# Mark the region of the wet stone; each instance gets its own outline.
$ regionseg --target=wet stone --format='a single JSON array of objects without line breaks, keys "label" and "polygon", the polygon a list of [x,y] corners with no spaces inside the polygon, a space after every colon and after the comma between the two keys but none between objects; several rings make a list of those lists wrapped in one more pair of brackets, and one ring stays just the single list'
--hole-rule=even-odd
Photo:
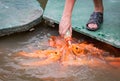
[{"label": "wet stone", "polygon": [[26,31],[30,29],[30,28],[34,26],[40,22],[43,11],[41,7],[39,2],[36,0],[0,0],[0,36],[2,36],[10,34],[17,32]]}]

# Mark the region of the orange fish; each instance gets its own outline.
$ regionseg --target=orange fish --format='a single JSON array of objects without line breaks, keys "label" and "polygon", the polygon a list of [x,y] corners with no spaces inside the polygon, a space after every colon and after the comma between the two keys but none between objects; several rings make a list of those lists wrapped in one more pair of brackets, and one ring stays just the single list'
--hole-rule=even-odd
[{"label": "orange fish", "polygon": [[[111,62],[110,59],[112,58],[107,58],[103,56],[106,52],[103,50],[96,48],[94,45],[83,42],[82,43],[78,42],[76,43],[72,43],[69,47],[68,45],[64,39],[60,37],[55,36],[51,36],[51,38],[49,40],[49,46],[50,44],[51,48],[55,48],[51,50],[45,49],[47,50],[36,50],[31,53],[24,52],[24,51],[18,53],[21,55],[26,57],[37,58],[43,58],[45,59],[36,62],[24,63],[23,64],[23,65],[38,66],[42,65],[51,64],[51,63],[59,61],[61,63],[67,65],[79,65],[88,63],[88,60],[81,58],[81,56],[82,56],[86,57],[90,55],[91,56],[99,58],[103,60],[104,59],[105,61],[109,61],[112,65],[116,65],[120,64],[120,62],[117,61],[118,62],[112,62],[116,60],[115,57]],[[73,39],[70,41],[74,41]],[[97,62],[98,61],[94,62],[97,63]],[[118,60],[120,61],[120,59]]]}]

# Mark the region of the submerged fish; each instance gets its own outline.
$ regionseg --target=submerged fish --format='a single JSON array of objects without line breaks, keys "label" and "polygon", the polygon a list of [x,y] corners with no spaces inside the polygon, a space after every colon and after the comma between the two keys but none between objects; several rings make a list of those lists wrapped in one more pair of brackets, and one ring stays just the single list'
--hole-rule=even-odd
[{"label": "submerged fish", "polygon": [[[55,49],[37,50],[33,51],[32,53],[28,53],[23,51],[18,53],[20,55],[25,57],[36,58],[43,58],[43,60],[32,62],[26,63],[22,63],[22,65],[37,66],[45,65],[50,64],[56,62],[58,62],[64,65],[76,65],[91,64],[92,66],[91,59],[93,63],[93,59],[94,60],[94,63],[99,64],[98,61],[99,60],[94,59],[95,58],[93,57],[106,61],[111,63],[109,64],[116,65],[114,66],[120,65],[120,58],[117,58],[117,61],[116,58],[108,56],[109,57],[104,57],[104,54],[107,53],[103,50],[99,49],[93,45],[91,44],[85,43],[87,42],[82,42],[82,43],[77,41],[76,43],[76,40],[72,39],[72,42],[70,46],[68,45],[64,39],[58,36],[59,37],[55,36],[50,36],[52,37],[48,40],[49,42],[49,46]],[[90,58],[91,57],[93,58]]]}]

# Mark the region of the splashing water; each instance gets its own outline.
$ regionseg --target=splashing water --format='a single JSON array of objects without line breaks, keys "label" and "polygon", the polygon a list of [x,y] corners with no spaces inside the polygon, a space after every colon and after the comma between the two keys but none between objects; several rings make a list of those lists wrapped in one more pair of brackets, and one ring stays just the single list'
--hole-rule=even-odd
[{"label": "splashing water", "polygon": [[[45,50],[46,49],[42,50],[35,50],[32,52],[28,53],[24,51],[23,51],[16,53],[20,56],[26,57],[29,58],[35,58],[33,59],[37,58],[39,60],[32,62],[26,62],[28,63],[23,62],[22,65],[27,66],[38,66],[45,65],[53,63],[58,62],[63,65],[65,66],[68,65],[76,65],[76,66],[89,64],[92,65],[92,63],[95,63],[96,65],[102,63],[100,62],[104,63],[109,64],[115,60],[120,61],[120,58],[109,57],[111,56],[106,52],[103,50],[101,50],[95,47],[91,44],[88,44],[84,42],[80,43],[80,42],[74,40],[73,38],[72,43],[71,45],[68,45],[64,39],[60,37],[52,36],[51,37],[49,40],[49,44],[50,48]],[[117,63],[113,63],[111,64],[115,64]],[[117,66],[116,64],[115,66]],[[110,63],[109,62],[110,60]]]},{"label": "splashing water", "polygon": [[[118,81],[120,80],[119,76],[120,68],[119,69],[120,63],[119,58],[115,57],[109,55],[109,53],[101,49],[99,49],[92,43],[82,42],[78,40],[73,38],[72,41],[72,45],[70,46],[67,45],[65,40],[61,37],[53,36],[50,39],[49,38],[45,32],[47,32],[51,31],[52,36],[54,34],[52,33],[57,31],[53,30],[50,30],[46,27],[39,27],[41,28],[36,31],[31,33],[24,34],[26,33],[24,33],[21,38],[21,33],[19,37],[15,38],[15,36],[5,37],[2,38],[0,44],[0,62],[1,60],[0,67],[0,81],[50,81],[101,81],[101,79],[104,81]],[[39,31],[44,31],[42,32]]]}]

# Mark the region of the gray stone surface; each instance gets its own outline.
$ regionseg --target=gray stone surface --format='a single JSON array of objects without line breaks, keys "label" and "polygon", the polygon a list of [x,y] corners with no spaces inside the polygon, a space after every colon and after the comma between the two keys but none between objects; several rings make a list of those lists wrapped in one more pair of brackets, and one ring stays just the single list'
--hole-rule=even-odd
[{"label": "gray stone surface", "polygon": [[41,8],[40,3],[36,0],[0,0],[0,36],[2,36],[17,32],[26,31],[30,29],[32,27],[39,23],[41,19],[43,13],[43,9]]}]

